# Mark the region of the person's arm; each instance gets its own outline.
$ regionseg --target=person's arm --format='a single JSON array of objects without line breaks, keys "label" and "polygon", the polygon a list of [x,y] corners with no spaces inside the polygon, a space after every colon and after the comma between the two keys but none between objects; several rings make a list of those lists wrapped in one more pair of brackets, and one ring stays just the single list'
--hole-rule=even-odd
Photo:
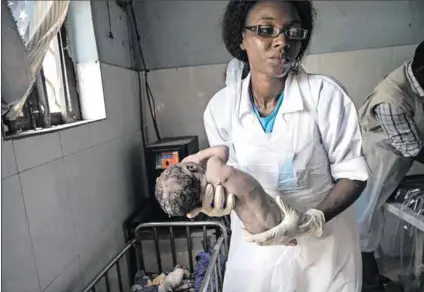
[{"label": "person's arm", "polygon": [[229,158],[229,149],[227,146],[223,145],[216,145],[218,146],[213,146],[209,148],[202,150],[195,154],[201,162],[215,156],[219,158],[223,163],[227,163],[227,162]]},{"label": "person's arm", "polygon": [[327,222],[329,221],[352,205],[359,197],[364,189],[366,185],[366,181],[362,181],[347,179],[341,179],[337,181],[332,190],[322,202],[318,205],[316,209],[320,210],[324,213],[325,221]]},{"label": "person's arm", "polygon": [[234,176],[234,172],[233,170],[234,168],[226,164],[218,155],[215,155],[210,157],[207,161],[206,174],[207,181],[215,185],[221,185],[226,189],[227,189],[225,184],[227,183],[230,178]]},{"label": "person's arm", "polygon": [[[368,178],[368,170],[365,159],[362,155],[362,138],[357,113],[354,105],[348,96],[341,88],[334,84],[324,84],[321,94],[327,98],[317,110],[320,122],[321,138],[325,149],[326,149],[330,166],[330,170],[333,178],[336,182],[332,190],[316,208],[324,213],[325,220],[327,222],[350,207],[361,194],[366,185],[366,181]],[[331,95],[331,100],[327,97]]]},{"label": "person's arm", "polygon": [[420,137],[414,120],[412,115],[413,113],[387,103],[382,103],[375,107],[374,111],[378,120],[379,120],[384,131],[388,136],[393,147],[405,158],[412,158],[424,164],[424,159],[423,142]]}]

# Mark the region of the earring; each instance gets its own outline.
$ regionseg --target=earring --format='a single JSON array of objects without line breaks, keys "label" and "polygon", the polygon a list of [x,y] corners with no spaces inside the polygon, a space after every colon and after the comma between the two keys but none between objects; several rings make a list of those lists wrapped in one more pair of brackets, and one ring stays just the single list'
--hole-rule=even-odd
[{"label": "earring", "polygon": [[301,62],[300,60],[296,59],[294,63],[292,64],[291,69],[296,75],[299,71],[300,66]]}]

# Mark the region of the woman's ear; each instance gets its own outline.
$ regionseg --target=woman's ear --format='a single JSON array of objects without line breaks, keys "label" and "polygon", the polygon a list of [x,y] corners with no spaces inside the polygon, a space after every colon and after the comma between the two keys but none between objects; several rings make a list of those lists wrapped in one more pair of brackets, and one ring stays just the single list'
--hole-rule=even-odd
[{"label": "woman's ear", "polygon": [[190,162],[188,163],[187,164],[187,170],[191,171],[192,172],[196,171],[198,169],[198,165],[196,163]]}]

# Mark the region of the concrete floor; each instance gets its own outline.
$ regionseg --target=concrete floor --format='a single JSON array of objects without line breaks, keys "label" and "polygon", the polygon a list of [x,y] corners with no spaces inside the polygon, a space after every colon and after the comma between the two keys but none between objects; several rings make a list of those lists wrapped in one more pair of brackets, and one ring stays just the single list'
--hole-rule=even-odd
[{"label": "concrete floor", "polygon": [[397,283],[392,285],[392,284],[385,286],[385,292],[402,292],[404,291],[400,288],[399,283],[398,285]]}]

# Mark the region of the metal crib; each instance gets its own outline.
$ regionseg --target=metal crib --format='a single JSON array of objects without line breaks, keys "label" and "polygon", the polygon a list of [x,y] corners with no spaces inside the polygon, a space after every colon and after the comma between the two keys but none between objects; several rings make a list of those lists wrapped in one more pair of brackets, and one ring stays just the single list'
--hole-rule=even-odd
[{"label": "metal crib", "polygon": [[[196,222],[173,222],[145,223],[138,225],[135,231],[135,239],[130,240],[126,245],[98,274],[84,289],[83,292],[113,292],[117,291],[122,292],[131,292],[124,289],[124,281],[121,263],[125,257],[128,262],[135,262],[137,266],[136,270],[143,270],[147,275],[163,273],[164,269],[163,260],[164,252],[171,250],[172,266],[178,265],[177,258],[176,239],[180,239],[185,237],[187,247],[188,261],[188,268],[192,274],[194,270],[193,253],[193,239],[196,235],[203,239],[202,248],[204,252],[209,247],[213,247],[208,266],[200,288],[200,292],[218,292],[222,291],[223,280],[225,271],[221,269],[223,258],[226,261],[228,254],[229,234],[227,228],[223,223],[215,221],[200,221]],[[128,274],[126,279],[131,287],[134,283],[134,268],[128,268]],[[143,248],[143,242],[147,241],[153,243],[154,249],[148,251]],[[146,258],[150,256],[151,261],[154,257],[156,269],[152,268],[152,260],[149,267],[146,264]],[[117,287],[112,287],[110,279],[112,277],[117,280]],[[163,246],[164,241],[168,243],[169,249]],[[214,238],[213,242],[209,243],[213,236]],[[132,258],[135,253],[137,259]],[[104,288],[99,288],[100,284]]]}]

